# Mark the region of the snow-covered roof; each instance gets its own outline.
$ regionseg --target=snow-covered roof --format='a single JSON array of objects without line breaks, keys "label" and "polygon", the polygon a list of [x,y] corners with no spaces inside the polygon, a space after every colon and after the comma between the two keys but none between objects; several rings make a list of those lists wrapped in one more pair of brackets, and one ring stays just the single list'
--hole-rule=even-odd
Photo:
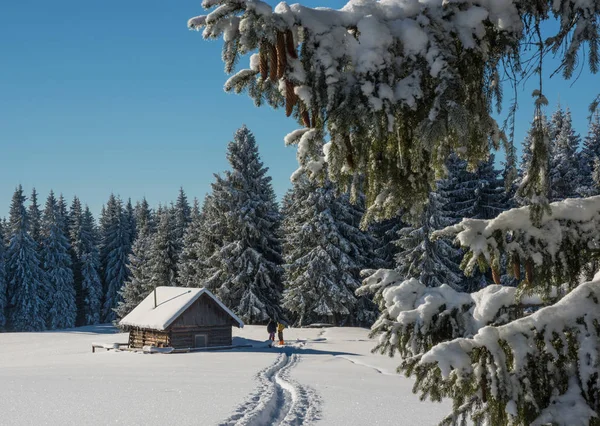
[{"label": "snow-covered roof", "polygon": [[119,325],[160,330],[165,330],[190,306],[203,294],[205,294],[210,297],[237,323],[240,328],[244,326],[243,322],[214,295],[210,291],[205,288],[195,288],[164,286],[156,287],[156,308],[155,305],[155,297],[154,292],[150,293],[138,306],[120,321]]}]

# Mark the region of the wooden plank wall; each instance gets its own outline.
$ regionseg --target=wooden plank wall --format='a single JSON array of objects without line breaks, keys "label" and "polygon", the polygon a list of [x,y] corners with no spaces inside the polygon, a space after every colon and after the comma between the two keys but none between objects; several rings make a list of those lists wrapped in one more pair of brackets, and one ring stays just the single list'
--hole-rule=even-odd
[{"label": "wooden plank wall", "polygon": [[141,348],[147,345],[159,347],[169,347],[170,345],[169,333],[160,331],[153,330],[139,329],[131,329],[129,336],[129,346],[135,348]]},{"label": "wooden plank wall", "polygon": [[191,326],[184,326],[172,329],[170,342],[172,347],[177,348],[194,348],[194,336],[197,334],[207,334],[207,347],[224,346],[228,346],[232,344],[232,330],[230,325],[226,325],[224,326],[205,327]]}]

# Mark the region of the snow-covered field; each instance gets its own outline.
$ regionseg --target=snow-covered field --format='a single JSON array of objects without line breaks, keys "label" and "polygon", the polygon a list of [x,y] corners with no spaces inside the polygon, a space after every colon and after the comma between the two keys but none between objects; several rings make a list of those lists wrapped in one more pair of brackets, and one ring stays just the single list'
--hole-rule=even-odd
[{"label": "snow-covered field", "polygon": [[316,423],[326,425],[435,425],[450,409],[450,404],[423,403],[411,392],[412,381],[394,373],[399,360],[369,353],[375,343],[367,338],[368,330],[356,328],[286,329],[285,337],[290,346],[283,348],[265,348],[266,327],[250,326],[234,331],[237,342],[251,341],[256,347],[225,351],[178,354],[145,354],[99,350],[91,354],[91,344],[99,342],[127,342],[127,334],[116,334],[111,326],[96,326],[56,332],[0,334],[0,425],[87,425],[92,424],[155,425],[159,424],[196,425],[246,424],[255,425],[287,424],[291,425]]}]

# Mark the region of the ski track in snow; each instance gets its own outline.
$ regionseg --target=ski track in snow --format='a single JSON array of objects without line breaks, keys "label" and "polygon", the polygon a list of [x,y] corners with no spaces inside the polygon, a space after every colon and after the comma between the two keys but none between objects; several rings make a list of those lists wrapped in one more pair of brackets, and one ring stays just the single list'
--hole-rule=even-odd
[{"label": "ski track in snow", "polygon": [[[233,414],[219,426],[258,426],[269,425],[292,426],[310,424],[319,419],[321,401],[315,390],[302,385],[290,378],[289,371],[302,359],[292,348],[279,355],[274,363],[258,373],[259,386],[250,395],[244,403],[237,408]],[[299,342],[299,347],[304,346],[305,342]]]}]

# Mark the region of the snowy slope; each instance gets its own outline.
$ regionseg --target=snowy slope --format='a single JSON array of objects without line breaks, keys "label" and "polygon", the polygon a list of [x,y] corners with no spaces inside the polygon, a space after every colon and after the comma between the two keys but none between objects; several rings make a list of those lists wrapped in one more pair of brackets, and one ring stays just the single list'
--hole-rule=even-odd
[{"label": "snowy slope", "polygon": [[309,329],[287,329],[284,334],[289,346],[283,349],[263,347],[266,334],[264,327],[251,326],[233,330],[239,341],[250,340],[256,347],[228,351],[162,355],[150,355],[99,350],[91,354],[91,342],[127,342],[127,334],[115,334],[111,326],[98,326],[57,332],[0,334],[0,424],[14,425],[161,424],[196,425],[239,424],[309,424],[311,419],[322,425],[397,425],[401,418],[403,425],[434,425],[450,410],[450,404],[421,403],[411,392],[412,381],[393,373],[400,360],[369,353],[375,342],[368,340],[367,330],[355,328]]}]

